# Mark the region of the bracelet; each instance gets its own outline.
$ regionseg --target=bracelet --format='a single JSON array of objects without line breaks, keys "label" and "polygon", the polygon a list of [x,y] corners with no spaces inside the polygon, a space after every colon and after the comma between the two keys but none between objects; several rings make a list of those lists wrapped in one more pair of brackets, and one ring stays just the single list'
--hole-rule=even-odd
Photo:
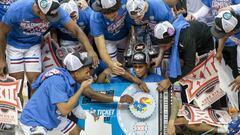
[{"label": "bracelet", "polygon": [[122,97],[117,96],[113,96],[113,102],[120,102],[120,98]]}]

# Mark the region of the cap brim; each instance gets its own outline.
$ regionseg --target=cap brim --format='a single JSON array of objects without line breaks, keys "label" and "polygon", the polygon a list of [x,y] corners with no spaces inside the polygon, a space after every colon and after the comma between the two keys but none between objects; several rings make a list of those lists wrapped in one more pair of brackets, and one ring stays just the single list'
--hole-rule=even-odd
[{"label": "cap brim", "polygon": [[56,22],[60,20],[60,14],[58,12],[57,14],[53,16],[47,15],[46,16],[48,20],[48,21],[52,22]]},{"label": "cap brim", "polygon": [[144,61],[133,61],[132,64],[148,64]]},{"label": "cap brim", "polygon": [[97,3],[98,2],[94,2],[92,5],[92,9],[96,12],[100,12],[102,10],[102,6],[101,8]]},{"label": "cap brim", "polygon": [[87,57],[86,61],[83,63],[83,67],[90,66],[91,66],[93,62],[91,58],[89,57]]},{"label": "cap brim", "polygon": [[223,32],[216,29],[214,24],[211,28],[211,33],[215,38],[219,39],[225,36],[227,34]]}]

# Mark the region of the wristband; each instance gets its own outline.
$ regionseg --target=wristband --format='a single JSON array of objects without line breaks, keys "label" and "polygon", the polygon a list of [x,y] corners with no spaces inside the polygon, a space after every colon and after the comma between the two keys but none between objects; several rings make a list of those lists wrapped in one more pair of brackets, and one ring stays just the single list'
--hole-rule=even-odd
[{"label": "wristband", "polygon": [[113,96],[113,102],[120,102],[120,98],[122,97],[117,96]]}]

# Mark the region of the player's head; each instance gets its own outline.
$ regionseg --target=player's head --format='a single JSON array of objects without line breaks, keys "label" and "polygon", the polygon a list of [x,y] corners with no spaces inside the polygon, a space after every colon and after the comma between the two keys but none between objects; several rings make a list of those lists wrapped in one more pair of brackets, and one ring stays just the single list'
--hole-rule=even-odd
[{"label": "player's head", "polygon": [[133,68],[135,73],[138,78],[143,78],[147,76],[149,71],[149,65],[150,61],[148,60],[149,58],[148,59],[147,54],[140,52],[135,52],[137,53],[133,54],[132,58],[132,62]]},{"label": "player's head", "polygon": [[135,20],[135,22],[140,22],[143,18],[145,14],[147,11],[148,7],[148,3],[144,0],[128,0],[126,6],[126,7],[131,18]]},{"label": "player's head", "polygon": [[240,16],[235,13],[236,12],[225,10],[227,11],[221,11],[215,18],[213,26],[211,28],[211,32],[214,37],[219,39],[220,38],[221,38],[225,36],[230,36],[235,33],[236,30],[239,29],[240,25]]},{"label": "player's head", "polygon": [[78,7],[77,3],[73,0],[69,0],[68,2],[62,3],[60,7],[67,12],[72,19],[72,20],[76,22],[78,19],[79,18]]},{"label": "player's head", "polygon": [[59,10],[60,4],[58,1],[59,0],[36,0],[36,3],[39,10],[37,12],[39,13],[37,13],[41,19],[46,21],[55,22],[59,20],[60,18]]},{"label": "player's head", "polygon": [[71,74],[75,81],[76,80],[77,82],[81,82],[85,80],[90,78],[91,76],[91,71],[92,61],[91,57],[87,57],[87,54],[80,53],[76,52],[78,53],[70,53],[64,58],[63,62],[64,66]]},{"label": "player's head", "polygon": [[92,5],[93,10],[96,12],[101,12],[107,19],[112,20],[118,15],[118,11],[121,6],[121,0],[96,0]]},{"label": "player's head", "polygon": [[172,43],[174,40],[175,34],[175,30],[173,26],[170,22],[166,21],[162,22],[161,22],[157,24],[154,28],[153,36],[151,38],[153,43],[157,45],[160,45],[160,48],[165,50],[169,49],[172,45]]}]

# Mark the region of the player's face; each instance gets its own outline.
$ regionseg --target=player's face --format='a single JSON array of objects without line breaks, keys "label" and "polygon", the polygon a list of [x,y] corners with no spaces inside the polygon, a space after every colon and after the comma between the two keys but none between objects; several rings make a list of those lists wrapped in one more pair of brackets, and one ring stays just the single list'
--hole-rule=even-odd
[{"label": "player's face", "polygon": [[141,77],[146,77],[148,72],[148,65],[146,64],[133,64],[133,68],[136,74],[136,76],[140,78]]},{"label": "player's face", "polygon": [[118,13],[116,10],[115,12],[109,13],[105,14],[107,13],[103,14],[104,16],[105,17],[110,20],[113,20],[117,17]]},{"label": "player's face", "polygon": [[147,4],[146,4],[144,9],[141,11],[130,11],[129,14],[132,19],[136,22],[138,23],[141,22],[144,16],[147,11]]},{"label": "player's face", "polygon": [[48,21],[48,20],[45,14],[41,11],[39,11],[39,15],[40,19],[44,21]]},{"label": "player's face", "polygon": [[89,79],[91,76],[91,71],[90,67],[84,67],[78,70],[73,74],[75,74],[74,77],[75,81],[79,82],[80,83],[84,81],[85,80]]}]

